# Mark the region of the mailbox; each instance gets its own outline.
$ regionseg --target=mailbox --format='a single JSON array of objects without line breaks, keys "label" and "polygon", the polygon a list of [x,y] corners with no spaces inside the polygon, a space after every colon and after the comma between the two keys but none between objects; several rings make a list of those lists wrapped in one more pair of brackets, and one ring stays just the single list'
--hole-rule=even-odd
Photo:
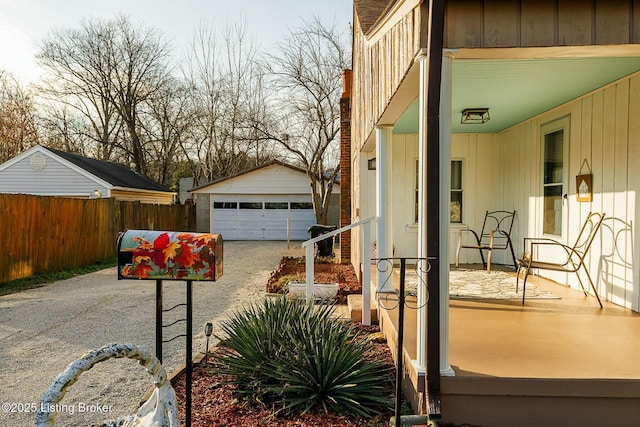
[{"label": "mailbox", "polygon": [[140,230],[129,230],[120,234],[117,241],[118,261],[118,279],[169,280],[198,281],[214,281],[220,278],[223,272],[223,246],[222,235],[216,234],[164,231]]}]

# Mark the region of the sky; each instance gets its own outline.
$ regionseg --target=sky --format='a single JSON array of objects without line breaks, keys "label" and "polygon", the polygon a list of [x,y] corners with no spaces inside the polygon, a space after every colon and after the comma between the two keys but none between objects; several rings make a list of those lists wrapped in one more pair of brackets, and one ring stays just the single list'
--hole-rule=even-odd
[{"label": "sky", "polygon": [[299,27],[305,19],[310,19],[317,15],[326,24],[335,23],[338,29],[348,31],[352,16],[352,0],[324,0],[320,1],[298,0],[99,0],[0,0],[0,68],[8,71],[22,83],[36,82],[39,74],[35,60],[42,39],[54,29],[79,28],[83,19],[94,18],[112,18],[121,13],[130,17],[133,22],[140,22],[147,26],[160,30],[173,44],[177,58],[184,52],[191,41],[195,30],[202,22],[223,26],[228,23],[245,22],[250,33],[264,50],[272,49],[291,28]]}]

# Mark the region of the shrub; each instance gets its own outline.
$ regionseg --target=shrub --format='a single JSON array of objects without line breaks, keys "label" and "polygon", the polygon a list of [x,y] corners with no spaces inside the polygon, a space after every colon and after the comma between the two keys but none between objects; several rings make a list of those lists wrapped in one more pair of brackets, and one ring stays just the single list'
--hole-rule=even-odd
[{"label": "shrub", "polygon": [[216,368],[219,372],[230,376],[229,382],[235,385],[237,395],[274,405],[287,413],[304,413],[318,407],[326,412],[347,413],[371,416],[388,403],[390,373],[385,371],[384,362],[368,354],[373,343],[355,332],[353,326],[332,316],[333,306],[315,306],[287,298],[269,299],[244,309],[222,324],[221,329],[226,337],[221,338],[224,350],[217,359]]}]

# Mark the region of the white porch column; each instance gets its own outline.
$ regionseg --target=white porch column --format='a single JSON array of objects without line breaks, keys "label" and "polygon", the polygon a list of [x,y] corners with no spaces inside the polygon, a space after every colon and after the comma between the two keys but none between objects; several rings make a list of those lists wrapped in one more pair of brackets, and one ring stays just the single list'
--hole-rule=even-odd
[{"label": "white porch column", "polygon": [[453,51],[444,49],[442,63],[440,113],[440,225],[440,247],[439,251],[440,267],[440,375],[453,376],[456,375],[449,363],[448,353],[449,333],[449,240],[451,177],[451,146],[452,76],[452,70],[454,55]]},{"label": "white porch column", "polygon": [[[378,217],[377,224],[377,258],[387,258],[393,256],[393,246],[391,234],[391,186],[392,126],[380,126],[376,128],[376,216]],[[377,271],[377,292],[387,292],[392,290],[392,268]]]},{"label": "white porch column", "polygon": [[[440,237],[440,244],[438,256],[440,260],[440,371],[442,375],[453,376],[454,372],[450,366],[448,356],[449,316],[449,261],[450,177],[450,168],[452,73],[453,52],[445,51],[443,55],[440,110]],[[427,256],[427,219],[425,202],[426,198],[427,178],[426,168],[427,148],[427,114],[428,76],[428,60],[425,48],[416,58],[420,67],[419,98],[419,178],[418,251],[418,257],[423,258]],[[427,300],[428,294],[423,286],[419,286],[417,295],[419,308],[417,315],[417,349],[416,358],[413,362],[417,371],[426,373],[427,339],[426,335],[427,327]],[[426,283],[427,279],[426,271],[418,271],[421,283]]]},{"label": "white porch column", "polygon": [[[428,60],[425,48],[418,55],[416,59],[419,63],[420,70],[419,85],[419,129],[418,142],[419,146],[418,197],[418,245],[417,252],[419,258],[425,258],[427,254],[427,221],[425,198],[426,200],[426,169],[425,165],[427,156],[427,110],[426,106],[428,90]],[[417,293],[417,304],[418,308],[416,323],[416,358],[413,362],[418,373],[426,375],[426,356],[427,300],[428,294],[424,286],[418,286]],[[426,284],[427,278],[426,269],[418,269],[419,283]]]}]

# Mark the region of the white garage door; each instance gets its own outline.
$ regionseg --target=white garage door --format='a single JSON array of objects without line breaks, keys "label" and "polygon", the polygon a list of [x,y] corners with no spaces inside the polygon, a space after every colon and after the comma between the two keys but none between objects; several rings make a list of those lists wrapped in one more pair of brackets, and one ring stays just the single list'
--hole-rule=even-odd
[{"label": "white garage door", "polygon": [[308,227],[316,222],[316,219],[309,196],[299,195],[228,195],[213,197],[211,213],[211,232],[221,234],[225,240],[287,240],[287,227],[290,227],[290,240],[305,240],[309,239]]}]

